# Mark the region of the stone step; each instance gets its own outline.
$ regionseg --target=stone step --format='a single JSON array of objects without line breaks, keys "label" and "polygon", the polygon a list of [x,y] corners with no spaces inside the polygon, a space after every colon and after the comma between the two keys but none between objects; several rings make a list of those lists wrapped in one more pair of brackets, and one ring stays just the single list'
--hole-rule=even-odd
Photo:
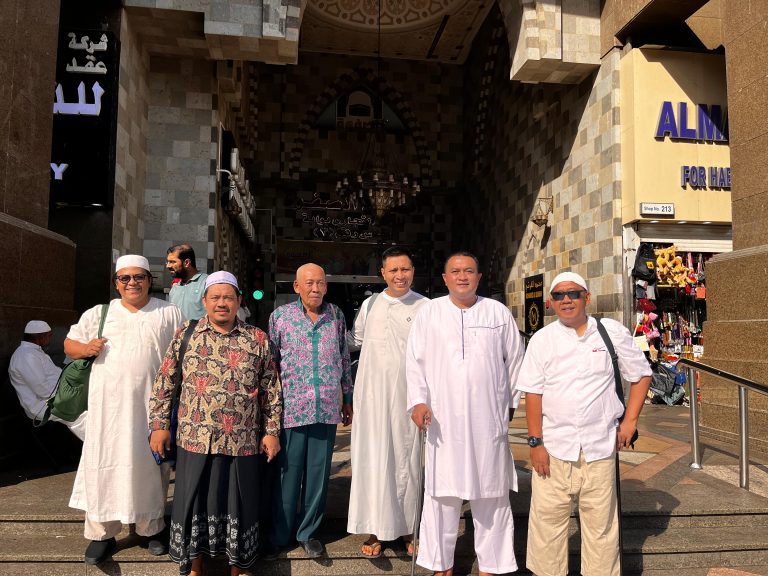
[{"label": "stone step", "polygon": [[[724,530],[722,526],[670,527],[659,526],[657,530],[645,528],[624,529],[624,564],[627,572],[639,574],[649,570],[708,568],[714,566],[743,566],[768,567],[768,531],[759,528]],[[0,539],[4,544],[0,553],[0,574],[11,576],[18,574],[82,574],[85,568],[81,558],[86,542],[82,536],[82,524],[73,522],[1,522]],[[365,536],[340,534],[325,534],[327,557],[320,560],[307,560],[299,547],[284,552],[275,562],[259,561],[254,573],[278,576],[324,576],[354,574],[410,574],[410,560],[400,542],[384,543],[382,558],[373,560],[361,557],[359,550]],[[121,534],[114,561],[101,566],[102,572],[126,575],[178,573],[176,565],[164,558],[153,557],[137,546],[137,537],[126,530]],[[462,532],[457,543],[456,556],[456,573],[477,573],[477,566],[472,552],[472,532]],[[515,548],[520,564],[524,566],[526,528],[516,529]],[[579,539],[574,528],[569,543],[574,568],[578,562]],[[224,561],[213,561],[211,574],[227,572]],[[421,576],[430,572],[420,568],[416,570]]]}]

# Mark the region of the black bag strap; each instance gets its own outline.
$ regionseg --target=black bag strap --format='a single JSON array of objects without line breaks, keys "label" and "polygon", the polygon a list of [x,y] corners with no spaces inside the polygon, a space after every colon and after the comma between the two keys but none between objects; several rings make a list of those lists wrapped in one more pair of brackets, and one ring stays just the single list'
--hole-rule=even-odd
[{"label": "black bag strap", "polygon": [[[604,326],[599,318],[595,318],[597,329],[601,336],[605,344],[611,358],[613,368],[616,392],[619,399],[624,407],[626,406],[618,361],[618,356],[611,340]],[[638,432],[636,429],[630,441],[630,445],[634,450],[634,444],[638,437]],[[624,414],[622,416],[619,421],[623,420]]]},{"label": "black bag strap", "polygon": [[597,329],[605,344],[611,358],[617,395],[622,403],[625,406],[625,402],[622,383],[618,363],[618,356],[604,326],[601,322],[601,318],[595,318]]},{"label": "black bag strap", "polygon": [[182,364],[189,342],[191,335],[199,321],[198,319],[189,320],[189,324],[184,333],[179,348],[179,355],[177,363],[177,370],[174,376],[174,387],[172,399],[172,406],[178,402],[183,376]]}]

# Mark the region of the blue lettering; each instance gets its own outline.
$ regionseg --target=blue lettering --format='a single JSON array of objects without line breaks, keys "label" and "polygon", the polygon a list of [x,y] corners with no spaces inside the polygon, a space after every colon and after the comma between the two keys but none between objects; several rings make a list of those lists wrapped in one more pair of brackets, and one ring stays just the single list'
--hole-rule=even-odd
[{"label": "blue lettering", "polygon": [[699,166],[698,169],[698,186],[701,187],[706,188],[706,171],[704,166]]},{"label": "blue lettering", "polygon": [[676,139],[678,138],[678,134],[674,111],[671,101],[663,101],[659,122],[658,123],[655,137],[663,139],[668,134],[671,138]]},{"label": "blue lettering", "polygon": [[716,167],[709,167],[709,186],[710,188],[714,187],[718,187],[718,175],[723,173]]},{"label": "blue lettering", "polygon": [[682,166],[681,169],[681,186],[682,188],[686,188],[687,182],[689,178],[690,172],[690,167],[688,166]]},{"label": "blue lettering", "polygon": [[726,187],[730,189],[731,187],[731,169],[732,168],[728,167],[725,169],[726,173]]},{"label": "blue lettering", "polygon": [[712,105],[710,109],[706,104],[698,104],[698,139],[706,141],[726,141],[723,131],[724,121],[723,111],[720,105]]},{"label": "blue lettering", "polygon": [[695,128],[688,128],[688,117],[687,102],[680,102],[678,110],[679,132],[679,139],[695,140],[697,135]]}]

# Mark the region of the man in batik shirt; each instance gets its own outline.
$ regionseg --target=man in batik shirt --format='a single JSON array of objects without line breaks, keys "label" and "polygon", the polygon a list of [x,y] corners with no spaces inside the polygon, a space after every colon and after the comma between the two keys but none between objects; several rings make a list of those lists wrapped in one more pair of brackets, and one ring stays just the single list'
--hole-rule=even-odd
[{"label": "man in batik shirt", "polygon": [[[264,332],[239,320],[237,314],[241,298],[236,278],[230,272],[218,271],[206,278],[202,300],[207,314],[193,328],[188,321],[178,330],[167,351],[155,381],[150,406],[150,448],[162,459],[171,446],[170,424],[174,383],[180,370],[182,379],[178,412],[178,449],[174,499],[171,520],[170,557],[179,563],[180,575],[201,575],[203,557],[226,553],[232,576],[243,574],[256,560],[261,533],[258,496],[261,479],[258,455],[263,452],[269,462],[281,450],[278,439],[282,404],[280,383],[267,336]],[[181,343],[189,329],[189,341],[181,363]]]},{"label": "man in batik shirt", "polygon": [[[324,546],[314,537],[323,518],[337,424],[351,425],[352,418],[352,386],[344,315],[337,306],[322,301],[328,289],[324,270],[315,264],[305,264],[297,270],[294,288],[299,297],[296,301],[277,308],[269,319],[269,334],[279,368],[284,397],[283,428],[280,439],[282,449],[277,458],[279,470],[275,484],[273,542],[278,549],[287,546],[295,536],[309,558],[322,556]],[[343,404],[338,405],[343,391]]]}]

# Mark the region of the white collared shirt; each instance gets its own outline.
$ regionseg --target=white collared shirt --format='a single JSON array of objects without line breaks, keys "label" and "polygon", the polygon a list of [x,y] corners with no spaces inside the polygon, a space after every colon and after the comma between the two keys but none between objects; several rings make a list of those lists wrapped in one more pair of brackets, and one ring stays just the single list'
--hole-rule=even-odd
[{"label": "white collared shirt", "polygon": [[12,355],[8,371],[11,382],[15,389],[20,403],[28,417],[33,418],[38,415],[42,416],[41,412],[54,389],[60,375],[61,370],[42,349],[39,345],[30,342],[22,341],[20,345]]},{"label": "white collared shirt", "polygon": [[[535,334],[530,340],[518,379],[518,390],[542,395],[542,435],[545,448],[552,456],[565,461],[578,461],[582,449],[587,462],[610,457],[616,446],[616,427],[624,409],[617,395],[610,355],[597,329],[596,320],[589,316],[587,328],[583,336],[579,337],[574,330],[557,321],[550,324]],[[633,383],[651,374],[651,369],[643,353],[635,344],[628,330],[620,323],[610,319],[602,319],[603,323],[617,353],[622,378]]]}]

